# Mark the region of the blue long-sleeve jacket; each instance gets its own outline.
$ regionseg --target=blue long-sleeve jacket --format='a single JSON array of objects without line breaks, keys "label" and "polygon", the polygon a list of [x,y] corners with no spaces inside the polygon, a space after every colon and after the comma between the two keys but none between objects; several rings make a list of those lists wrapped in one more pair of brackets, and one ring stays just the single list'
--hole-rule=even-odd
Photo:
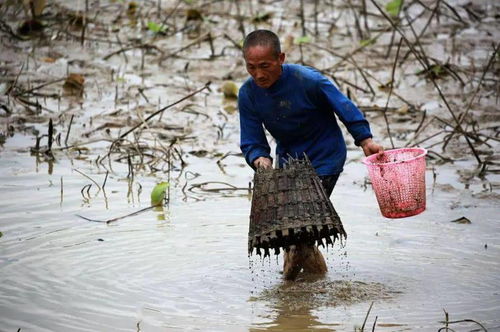
[{"label": "blue long-sleeve jacket", "polygon": [[280,158],[280,167],[285,159],[289,156],[301,158],[305,152],[319,176],[338,174],[342,172],[346,157],[346,145],[335,115],[343,122],[349,132],[353,137],[357,146],[364,139],[372,137],[368,123],[357,107],[347,98],[326,78],[317,71],[309,67],[291,64],[283,64],[281,77],[268,89],[258,87],[251,77],[240,88],[238,100],[240,116],[240,123],[241,135],[240,146],[248,164],[252,167],[255,159],[262,156],[270,158],[270,148],[264,132],[264,126],[277,141],[276,153]]}]

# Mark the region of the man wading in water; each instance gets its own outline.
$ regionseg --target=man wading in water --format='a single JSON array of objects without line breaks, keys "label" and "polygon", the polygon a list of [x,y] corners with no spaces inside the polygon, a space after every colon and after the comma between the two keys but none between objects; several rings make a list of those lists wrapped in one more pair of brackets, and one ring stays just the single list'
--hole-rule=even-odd
[{"label": "man wading in water", "polygon": [[[344,165],[346,157],[346,145],[335,115],[340,119],[354,139],[357,146],[361,146],[366,156],[384,151],[381,146],[372,141],[372,135],[367,121],[355,105],[348,99],[326,78],[312,68],[294,64],[284,64],[285,56],[281,51],[279,38],[273,32],[266,30],[256,30],[246,36],[243,46],[243,54],[248,72],[251,76],[240,89],[238,100],[240,116],[241,137],[240,146],[247,162],[254,169],[261,167],[272,168],[272,159],[270,155],[270,148],[264,132],[263,125],[277,141],[276,155],[285,157],[279,160],[280,168],[288,156],[300,157],[306,154],[321,180],[327,196],[330,196]],[[327,272],[327,266],[319,249],[314,244],[305,243],[290,247],[289,251],[284,253],[284,279],[294,279],[303,268],[306,273],[323,274]]]}]

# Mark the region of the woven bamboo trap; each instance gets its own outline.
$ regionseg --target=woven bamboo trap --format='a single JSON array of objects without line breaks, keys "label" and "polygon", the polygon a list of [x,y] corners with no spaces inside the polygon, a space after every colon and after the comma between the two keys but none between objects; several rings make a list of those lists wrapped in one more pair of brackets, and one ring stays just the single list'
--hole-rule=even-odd
[{"label": "woven bamboo trap", "polygon": [[248,248],[251,255],[255,247],[258,256],[264,253],[264,257],[270,255],[270,249],[274,249],[276,255],[280,253],[280,248],[286,250],[293,244],[302,243],[315,243],[322,246],[327,245],[333,245],[335,241],[347,236],[340,220],[330,200],[326,195],[320,180],[309,160],[305,159],[290,159],[282,169],[258,169],[255,174],[249,228],[249,239]]}]

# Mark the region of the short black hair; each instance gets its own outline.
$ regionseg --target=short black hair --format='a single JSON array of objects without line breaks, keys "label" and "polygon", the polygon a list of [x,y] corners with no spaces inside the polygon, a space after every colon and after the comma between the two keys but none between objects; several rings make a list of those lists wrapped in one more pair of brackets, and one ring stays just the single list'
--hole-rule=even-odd
[{"label": "short black hair", "polygon": [[252,32],[247,35],[244,41],[243,46],[243,56],[250,47],[259,46],[271,47],[275,56],[278,57],[281,52],[281,48],[279,39],[277,35],[273,32],[269,30],[260,29]]}]

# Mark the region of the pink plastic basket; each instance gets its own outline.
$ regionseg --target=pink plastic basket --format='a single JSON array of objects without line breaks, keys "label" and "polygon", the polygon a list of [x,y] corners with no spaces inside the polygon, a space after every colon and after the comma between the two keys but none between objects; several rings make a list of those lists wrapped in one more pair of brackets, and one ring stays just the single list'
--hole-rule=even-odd
[{"label": "pink plastic basket", "polygon": [[367,157],[362,161],[367,166],[369,175],[382,215],[388,218],[401,218],[416,215],[425,210],[426,204],[425,177],[426,162],[425,157],[427,150],[420,148],[404,148],[402,149],[387,150],[381,155],[375,154]]}]

